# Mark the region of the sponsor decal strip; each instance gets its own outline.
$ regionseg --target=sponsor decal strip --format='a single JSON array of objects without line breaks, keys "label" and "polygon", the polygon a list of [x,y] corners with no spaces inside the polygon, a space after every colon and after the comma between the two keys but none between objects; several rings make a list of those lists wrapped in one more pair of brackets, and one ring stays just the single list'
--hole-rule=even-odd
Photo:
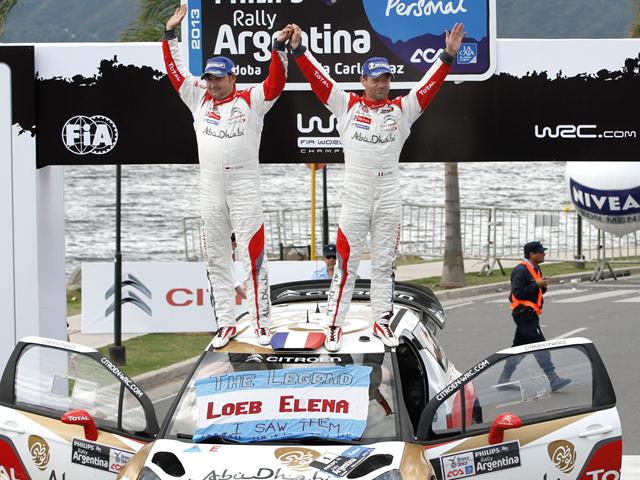
[{"label": "sponsor decal strip", "polygon": [[496,472],[521,466],[520,446],[518,441],[515,441],[458,453],[453,455],[443,456],[441,460],[444,479],[456,479]]},{"label": "sponsor decal strip", "polygon": [[134,453],[121,450],[108,446],[74,438],[72,442],[72,463],[114,473],[119,473]]}]

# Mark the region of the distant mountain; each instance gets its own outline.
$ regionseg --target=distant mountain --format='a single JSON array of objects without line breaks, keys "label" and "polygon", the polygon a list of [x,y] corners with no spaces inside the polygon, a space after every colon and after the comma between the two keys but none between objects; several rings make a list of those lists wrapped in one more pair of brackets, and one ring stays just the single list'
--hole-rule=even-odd
[{"label": "distant mountain", "polygon": [[5,31],[0,41],[10,43],[63,42],[114,42],[119,40],[120,34],[137,16],[138,0],[18,0],[6,19]]},{"label": "distant mountain", "polygon": [[[618,38],[627,37],[636,13],[632,0],[496,0],[498,37],[503,38]],[[129,26],[137,16],[138,0],[18,0],[16,5],[8,15],[5,32],[0,42],[106,42],[119,40],[121,32]]]}]

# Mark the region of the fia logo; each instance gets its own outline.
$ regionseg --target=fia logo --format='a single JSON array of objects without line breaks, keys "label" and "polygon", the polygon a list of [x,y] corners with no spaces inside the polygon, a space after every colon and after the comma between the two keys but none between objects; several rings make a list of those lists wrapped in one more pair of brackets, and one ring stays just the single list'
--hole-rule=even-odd
[{"label": "fia logo", "polygon": [[73,153],[79,155],[84,155],[92,153],[98,155],[107,153],[115,147],[118,139],[118,131],[114,122],[107,117],[101,115],[97,115],[90,117],[82,115],[78,115],[67,120],[62,129],[62,139],[66,148]]},{"label": "fia logo", "polygon": [[460,48],[457,54],[457,63],[462,65],[463,64],[477,64],[477,44],[473,43],[463,43]]}]

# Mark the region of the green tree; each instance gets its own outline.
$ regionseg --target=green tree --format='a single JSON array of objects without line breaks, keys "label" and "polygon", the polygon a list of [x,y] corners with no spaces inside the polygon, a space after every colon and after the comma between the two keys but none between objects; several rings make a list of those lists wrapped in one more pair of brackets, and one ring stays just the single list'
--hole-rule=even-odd
[{"label": "green tree", "polygon": [[164,29],[165,22],[174,14],[176,8],[180,6],[180,0],[141,0],[140,4],[138,17],[129,28],[125,30],[121,36],[121,41],[130,42],[161,41]]},{"label": "green tree", "polygon": [[0,0],[0,38],[3,36],[6,19],[10,11],[17,2],[17,0]]},{"label": "green tree", "polygon": [[636,38],[640,37],[640,0],[633,0],[634,5],[636,14],[634,22],[631,27],[629,34],[630,38]]}]

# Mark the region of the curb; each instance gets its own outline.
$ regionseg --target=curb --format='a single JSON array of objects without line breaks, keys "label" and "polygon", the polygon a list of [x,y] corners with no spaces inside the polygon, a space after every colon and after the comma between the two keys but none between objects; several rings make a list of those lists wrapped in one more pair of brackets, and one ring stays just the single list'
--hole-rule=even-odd
[{"label": "curb", "polygon": [[[436,296],[441,302],[493,293],[497,293],[510,290],[510,281],[500,282],[477,286],[465,287],[434,292]],[[561,284],[571,280],[590,281],[592,272],[583,272],[552,276],[548,282],[551,284]],[[633,274],[640,273],[640,267],[628,267],[630,268],[614,269],[614,273],[618,276],[629,276]],[[602,279],[612,278],[608,271],[603,275]]]},{"label": "curb", "polygon": [[168,383],[173,380],[186,377],[200,358],[200,355],[157,370],[144,373],[133,378],[137,385],[144,390],[151,389],[164,384]]}]

